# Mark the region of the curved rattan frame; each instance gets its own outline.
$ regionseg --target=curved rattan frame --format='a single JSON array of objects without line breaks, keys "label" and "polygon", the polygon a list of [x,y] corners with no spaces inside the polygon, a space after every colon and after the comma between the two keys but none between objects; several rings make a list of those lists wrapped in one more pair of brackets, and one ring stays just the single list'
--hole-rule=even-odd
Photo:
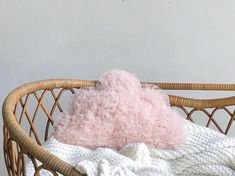
[{"label": "curved rattan frame", "polygon": [[[94,86],[98,81],[75,80],[67,79],[55,79],[51,80],[45,80],[29,83],[22,86],[16,89],[10,93],[7,97],[4,102],[2,111],[4,123],[4,127],[9,131],[10,138],[18,144],[24,153],[33,156],[44,164],[40,166],[49,170],[55,171],[64,175],[75,176],[80,176],[73,166],[63,161],[57,157],[53,155],[47,151],[30,138],[24,131],[16,120],[13,112],[16,104],[22,96],[42,89],[46,89],[48,90],[56,88],[63,88],[67,89],[80,87],[81,88],[90,86]],[[231,97],[215,99],[197,99],[187,98],[176,96],[170,95],[170,104],[177,106],[193,107],[196,109],[208,108],[213,107],[222,107],[231,105],[235,105],[235,97]],[[162,89],[181,90],[211,90],[234,91],[235,89],[235,84],[197,84],[189,83],[191,84],[179,83],[155,83],[151,83],[157,85]],[[232,120],[235,120],[234,116]],[[39,175],[38,173],[34,175]]]}]

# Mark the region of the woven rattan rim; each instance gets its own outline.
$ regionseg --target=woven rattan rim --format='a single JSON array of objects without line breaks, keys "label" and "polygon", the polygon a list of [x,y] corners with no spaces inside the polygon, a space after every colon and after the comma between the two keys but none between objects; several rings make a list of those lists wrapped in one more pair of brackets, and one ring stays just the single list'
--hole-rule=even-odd
[{"label": "woven rattan rim", "polygon": [[[16,102],[23,96],[38,90],[43,89],[63,88],[67,89],[72,88],[93,86],[99,82],[97,81],[78,80],[64,79],[54,79],[50,80],[46,80],[38,81],[22,85],[22,86],[12,91],[7,97],[4,102],[2,111],[3,115],[4,124],[9,131],[11,137],[20,145],[24,152],[36,158],[42,162],[45,168],[57,171],[63,175],[76,176],[80,176],[80,174],[75,170],[74,166],[63,161],[46,150],[31,139],[24,131],[15,119],[15,117],[13,113]],[[188,107],[194,107],[198,109],[202,108],[219,107],[233,105],[235,104],[235,97],[231,97],[215,99],[204,99],[206,100],[198,99],[187,98],[176,96],[170,95],[170,101],[172,105],[179,104]],[[187,84],[183,83],[151,83],[158,86],[163,89],[182,90],[211,90],[234,91],[235,89],[235,84],[197,84],[191,83]]]}]

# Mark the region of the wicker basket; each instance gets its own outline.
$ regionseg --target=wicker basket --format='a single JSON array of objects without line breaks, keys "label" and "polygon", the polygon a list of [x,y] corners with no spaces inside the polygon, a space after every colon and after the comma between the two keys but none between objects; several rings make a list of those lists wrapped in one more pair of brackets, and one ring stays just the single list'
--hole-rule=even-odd
[{"label": "wicker basket", "polygon": [[[26,175],[25,165],[28,158],[32,160],[35,168],[35,176],[40,175],[40,170],[45,169],[50,171],[54,175],[58,175],[58,173],[68,176],[80,176],[79,172],[75,170],[74,166],[61,160],[44,149],[41,145],[48,137],[53,123],[53,117],[58,113],[63,111],[64,104],[63,97],[73,94],[79,89],[97,84],[97,81],[71,80],[60,80],[45,80],[26,84],[14,90],[6,99],[3,105],[3,110],[4,128],[3,126],[4,140],[3,145],[5,162],[7,169],[9,175],[14,176]],[[209,127],[212,123],[221,133],[228,134],[229,130],[235,126],[234,119],[235,121],[235,97],[231,97],[215,99],[193,99],[170,95],[170,101],[171,105],[181,109],[185,114],[187,119],[194,121],[193,114],[198,111],[202,112],[207,116],[205,126]],[[153,83],[163,89],[180,90],[210,90],[235,91],[235,85],[229,84],[193,84],[171,83]],[[227,113],[229,118],[226,124],[219,124],[218,120],[214,118],[215,115],[218,110],[222,110]],[[42,164],[38,166],[35,160],[39,160]],[[33,109],[31,103],[36,105]],[[44,125],[39,126],[38,124],[42,124],[42,120]],[[39,131],[43,131],[44,132],[40,134]]]}]

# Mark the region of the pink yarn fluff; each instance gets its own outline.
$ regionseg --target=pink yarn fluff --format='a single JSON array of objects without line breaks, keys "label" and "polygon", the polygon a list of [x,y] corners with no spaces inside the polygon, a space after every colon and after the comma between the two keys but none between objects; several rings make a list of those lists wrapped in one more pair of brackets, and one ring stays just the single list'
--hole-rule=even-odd
[{"label": "pink yarn fluff", "polygon": [[142,143],[162,149],[173,149],[182,145],[185,141],[187,136],[183,118],[170,107],[168,97],[163,91],[156,86],[149,84],[142,85],[135,75],[121,70],[114,69],[108,71],[101,77],[100,82],[96,87],[91,87],[84,89],[80,89],[78,93],[73,96],[71,102],[68,112],[61,114],[59,119],[54,126],[54,137],[61,142],[69,144],[77,145],[93,149],[100,147],[106,147],[115,149],[119,149],[129,143]]}]

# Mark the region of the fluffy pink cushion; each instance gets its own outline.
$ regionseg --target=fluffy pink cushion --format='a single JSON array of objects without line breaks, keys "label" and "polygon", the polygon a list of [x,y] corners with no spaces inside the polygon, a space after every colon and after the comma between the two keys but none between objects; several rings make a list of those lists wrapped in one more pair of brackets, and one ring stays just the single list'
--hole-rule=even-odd
[{"label": "fluffy pink cushion", "polygon": [[77,145],[93,149],[100,147],[106,147],[118,149],[129,143],[144,143],[148,145],[163,149],[170,149],[175,148],[183,144],[186,139],[186,132],[183,119],[169,106],[168,96],[160,89],[156,86],[147,84],[141,86],[140,82],[134,75],[124,71],[114,69],[106,72],[100,80],[100,84],[86,89],[80,89],[78,93],[74,95],[71,101],[70,107],[68,113],[63,113],[55,125],[54,135],[56,139],[64,143]]}]

